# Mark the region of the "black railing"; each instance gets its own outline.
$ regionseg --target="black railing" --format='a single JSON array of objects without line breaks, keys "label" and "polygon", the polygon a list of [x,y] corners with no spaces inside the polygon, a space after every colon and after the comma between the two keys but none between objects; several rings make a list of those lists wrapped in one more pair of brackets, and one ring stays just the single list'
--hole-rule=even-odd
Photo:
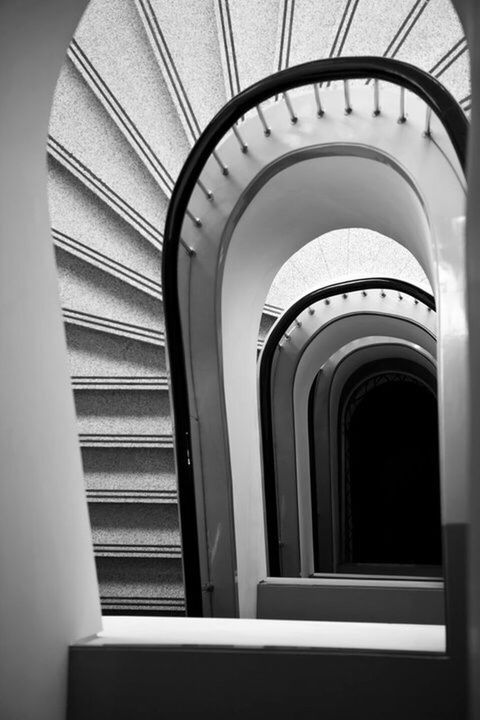
[{"label": "black railing", "polygon": [[268,555],[269,576],[281,576],[281,571],[277,504],[277,490],[272,419],[271,376],[273,359],[280,343],[285,334],[301,313],[314,304],[338,295],[378,289],[383,290],[393,290],[401,294],[408,295],[435,311],[435,302],[432,295],[407,282],[388,278],[365,278],[335,284],[312,291],[295,302],[281,317],[273,327],[265,343],[260,360],[259,381],[264,489]]},{"label": "black railing", "polygon": [[310,62],[283,70],[246,89],[227,103],[206,128],[192,150],[177,180],[170,202],[166,220],[163,249],[162,281],[175,422],[175,440],[184,565],[184,571],[187,613],[193,615],[202,615],[202,599],[193,471],[191,457],[189,402],[181,324],[177,267],[182,228],[192,193],[209,158],[216,154],[217,146],[239,119],[265,101],[295,88],[327,82],[361,79],[383,80],[412,92],[422,99],[441,121],[451,141],[463,169],[465,170],[468,121],[458,103],[440,82],[418,68],[401,61],[378,57],[341,57]]}]

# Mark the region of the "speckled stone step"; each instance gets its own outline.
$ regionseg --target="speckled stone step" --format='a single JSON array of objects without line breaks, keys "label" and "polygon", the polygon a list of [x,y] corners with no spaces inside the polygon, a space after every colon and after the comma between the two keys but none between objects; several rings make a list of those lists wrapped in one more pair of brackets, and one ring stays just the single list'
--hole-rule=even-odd
[{"label": "speckled stone step", "polygon": [[103,611],[124,614],[135,613],[143,615],[150,614],[184,614],[184,604],[183,581],[181,562],[178,558],[141,558],[97,557],[96,563],[99,576],[101,598]]},{"label": "speckled stone step", "polygon": [[[58,82],[50,123],[50,151],[61,162],[70,168],[84,182],[89,182],[98,188],[97,193],[114,207],[122,207],[123,216],[134,218],[134,224],[145,225],[146,231],[151,233],[153,243],[161,244],[161,231],[163,227],[168,200],[166,196],[100,102],[87,86],[77,71],[68,60],[63,67]],[[98,152],[99,147],[108,148],[108,152]]]},{"label": "speckled stone step", "polygon": [[61,301],[64,307],[85,313],[107,317],[114,321],[149,328],[160,332],[164,332],[163,311],[163,304],[161,300],[118,277],[99,268],[86,260],[57,247],[56,255]]}]

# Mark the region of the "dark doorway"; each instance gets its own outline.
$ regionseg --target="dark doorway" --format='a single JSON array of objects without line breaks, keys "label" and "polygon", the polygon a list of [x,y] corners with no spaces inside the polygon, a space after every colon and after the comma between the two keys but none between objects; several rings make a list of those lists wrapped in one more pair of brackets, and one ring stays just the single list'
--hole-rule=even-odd
[{"label": "dark doorway", "polygon": [[406,573],[406,566],[440,566],[442,560],[437,403],[434,377],[418,366],[397,368],[370,368],[368,374],[344,396],[340,415],[339,442],[341,478],[340,486],[341,540],[343,563],[347,565],[362,565],[374,572],[374,566],[389,566],[395,573],[394,566]]}]

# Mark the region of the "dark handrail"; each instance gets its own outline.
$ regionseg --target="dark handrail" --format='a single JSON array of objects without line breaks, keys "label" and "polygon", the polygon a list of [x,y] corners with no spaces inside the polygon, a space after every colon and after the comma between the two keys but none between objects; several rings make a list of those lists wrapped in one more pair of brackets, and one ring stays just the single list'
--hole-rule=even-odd
[{"label": "dark handrail", "polygon": [[280,576],[280,563],[276,487],[272,422],[271,383],[271,373],[274,356],[282,337],[298,316],[310,306],[322,300],[342,294],[376,289],[396,291],[412,297],[435,311],[435,300],[431,294],[407,282],[389,278],[364,278],[334,284],[314,290],[299,299],[284,313],[273,327],[265,343],[260,360],[259,378],[260,396],[260,417],[262,441],[264,481],[265,515],[266,515],[269,576]]},{"label": "dark handrail", "polygon": [[319,60],[288,68],[272,75],[251,86],[229,101],[208,125],[190,153],[180,173],[171,197],[165,225],[162,266],[162,282],[175,423],[175,441],[184,565],[184,575],[187,611],[189,615],[202,615],[202,598],[193,476],[191,461],[189,404],[178,293],[177,263],[182,226],[191,195],[205,165],[222,139],[238,120],[251,109],[274,96],[298,87],[328,81],[371,78],[387,81],[414,92],[432,109],[442,122],[457,154],[460,163],[465,172],[468,122],[462,110],[453,97],[439,81],[420,69],[407,63],[387,58],[369,57],[344,57]]}]

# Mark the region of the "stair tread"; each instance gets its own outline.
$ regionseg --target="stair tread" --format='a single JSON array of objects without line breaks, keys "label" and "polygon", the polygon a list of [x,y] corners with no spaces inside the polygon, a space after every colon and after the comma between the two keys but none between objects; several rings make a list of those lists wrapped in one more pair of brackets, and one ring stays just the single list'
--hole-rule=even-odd
[{"label": "stair tread", "polygon": [[[176,178],[189,151],[189,144],[167,87],[155,61],[147,40],[144,29],[134,3],[123,0],[111,0],[107,3],[95,2],[84,16],[75,34],[75,38],[103,80],[171,175]],[[113,25],[116,32],[109,31]]]},{"label": "stair tread", "polygon": [[[50,135],[109,188],[116,193],[154,228],[163,227],[167,206],[167,198],[153,179],[143,164],[97,99],[85,84],[77,71],[67,62],[60,73],[50,121]],[[98,152],[99,147],[109,148],[109,152]]]},{"label": "stair tread", "polygon": [[[174,13],[170,12],[172,7],[160,0],[150,0],[150,4],[166,42],[173,66],[178,74],[178,79],[190,104],[192,113],[200,128],[204,128],[225,103],[227,98],[225,92],[218,37],[216,33],[216,21],[213,0],[205,0],[201,3],[192,3],[187,0],[176,0]],[[195,53],[184,52],[186,47],[195,47]]]},{"label": "stair tread", "polygon": [[56,253],[61,302],[64,306],[74,310],[95,315],[107,316],[114,321],[146,327],[164,332],[163,315],[163,304],[159,299],[152,296],[91,264],[85,260],[69,253],[58,247]]},{"label": "stair tread", "polygon": [[96,195],[56,161],[50,159],[48,184],[52,227],[61,233],[97,253],[103,254],[118,263],[145,277],[159,280],[161,271],[161,254],[159,248],[155,247],[136,231],[112,209],[106,204],[100,201]]}]

